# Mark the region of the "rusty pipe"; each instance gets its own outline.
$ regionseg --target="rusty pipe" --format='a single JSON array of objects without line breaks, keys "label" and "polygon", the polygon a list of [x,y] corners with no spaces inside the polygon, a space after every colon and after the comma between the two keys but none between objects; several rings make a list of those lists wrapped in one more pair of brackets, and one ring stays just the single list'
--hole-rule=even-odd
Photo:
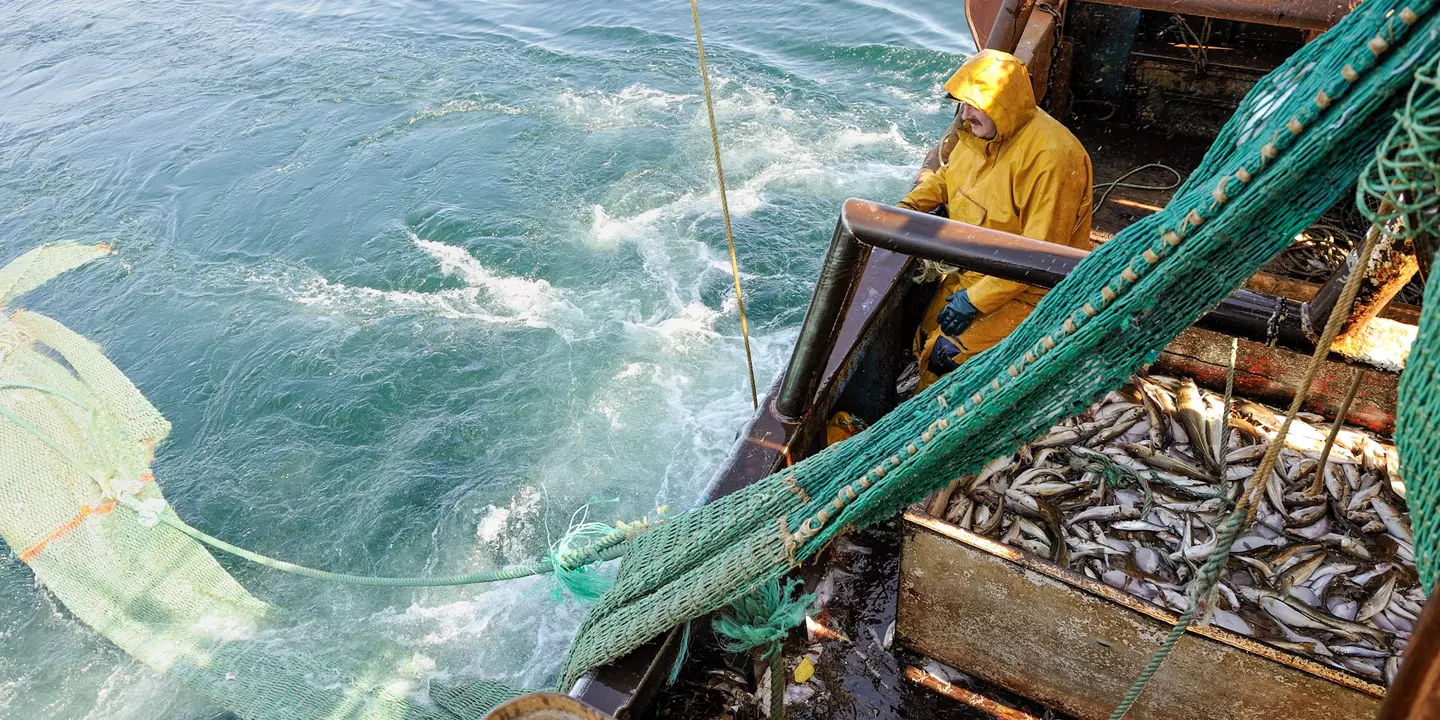
[{"label": "rusty pipe", "polygon": [[[1388,236],[1381,236],[1367,266],[1348,319],[1336,341],[1343,344],[1345,339],[1363,331],[1365,327],[1397,295],[1416,273],[1419,268],[1414,243],[1407,239],[1398,241]],[[1347,254],[1346,259],[1305,306],[1304,330],[1312,340],[1318,338],[1339,298],[1345,284],[1356,269],[1358,263],[1359,247]],[[1378,235],[1380,229],[1372,226],[1369,233]]]},{"label": "rusty pipe", "polygon": [[1350,11],[1353,0],[1229,0],[1094,0],[1100,3],[1163,12],[1286,27],[1323,31],[1333,26]]},{"label": "rusty pipe", "polygon": [[[852,198],[844,202],[841,221],[860,242],[1009,280],[1049,289],[1059,283],[1089,254],[1082,250],[881,204]],[[1314,344],[1302,331],[1302,304],[1287,298],[1241,289],[1200,318],[1195,325],[1230,335],[1302,352],[1313,352]]]},{"label": "rusty pipe", "polygon": [[1351,3],[1347,0],[1269,0],[1261,3],[1244,0],[1094,0],[1099,3],[1163,12],[1286,27],[1323,31],[1333,26],[1351,10]]},{"label": "rusty pipe", "polygon": [[991,699],[983,695],[955,685],[915,666],[906,666],[905,677],[914,683],[969,706],[997,720],[1039,720],[1034,716]]},{"label": "rusty pipe", "polygon": [[1035,0],[1003,0],[984,44],[984,49],[993,49],[1009,53],[1013,53],[1031,14]]},{"label": "rusty pipe", "polygon": [[869,252],[868,248],[857,241],[842,220],[837,224],[806,313],[780,388],[773,403],[774,410],[782,419],[791,420],[802,417],[810,408]]}]

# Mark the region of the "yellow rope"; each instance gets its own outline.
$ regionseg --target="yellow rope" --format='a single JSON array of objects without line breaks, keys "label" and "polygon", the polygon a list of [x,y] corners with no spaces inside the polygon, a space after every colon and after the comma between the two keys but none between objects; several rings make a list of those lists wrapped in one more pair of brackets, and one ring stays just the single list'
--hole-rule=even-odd
[{"label": "yellow rope", "polygon": [[758,395],[748,330],[748,324],[741,286],[740,274],[728,205],[711,90],[703,43],[697,0],[690,0],[695,29],[699,60],[711,133],[715,164],[719,185],[719,192],[725,229],[746,357],[753,406],[758,408]]},{"label": "yellow rope", "polygon": [[[1242,504],[1248,505],[1246,524],[1252,523],[1259,509],[1259,503],[1275,467],[1287,433],[1296,415],[1307,399],[1312,386],[1329,354],[1332,343],[1350,317],[1350,313],[1369,262],[1381,235],[1380,226],[1372,225],[1351,272],[1332,310],[1282,424],[1263,457],[1254,475],[1254,481],[1243,497]],[[1337,424],[1343,420],[1343,413],[1337,420]]]}]

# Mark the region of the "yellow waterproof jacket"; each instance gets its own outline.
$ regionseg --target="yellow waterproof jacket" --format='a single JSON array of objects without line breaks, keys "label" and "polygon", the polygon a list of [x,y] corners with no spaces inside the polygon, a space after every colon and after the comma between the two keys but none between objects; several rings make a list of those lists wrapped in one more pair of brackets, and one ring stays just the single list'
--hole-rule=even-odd
[{"label": "yellow waterproof jacket", "polygon": [[[945,165],[922,182],[899,205],[925,213],[945,203],[952,219],[1064,245],[1090,250],[1093,173],[1090,158],[1080,142],[1062,124],[1037,107],[1025,64],[1010,54],[986,49],[968,60],[945,85],[955,98],[985,112],[997,126],[995,139],[981,140],[961,127],[958,140]],[[974,273],[965,273],[969,300],[980,312],[992,312],[1008,301],[1024,295],[1033,303],[1045,293],[1039,289]]]}]

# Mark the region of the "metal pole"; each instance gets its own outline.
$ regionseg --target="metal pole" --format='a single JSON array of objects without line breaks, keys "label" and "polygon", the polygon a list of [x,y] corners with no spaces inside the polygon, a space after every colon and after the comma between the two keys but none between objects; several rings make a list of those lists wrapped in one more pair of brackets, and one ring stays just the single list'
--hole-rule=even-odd
[{"label": "metal pole", "polygon": [[[1060,282],[1088,255],[1086,251],[863,200],[849,199],[842,210],[842,223],[863,243],[1042,288],[1051,288]],[[1312,352],[1315,344],[1303,331],[1303,304],[1287,298],[1241,289],[1197,321],[1196,325],[1229,335],[1303,352]]]},{"label": "metal pole", "polygon": [[838,222],[807,311],[781,386],[774,402],[775,412],[786,419],[800,418],[809,410],[868,255],[868,248],[858,242],[842,221]]}]

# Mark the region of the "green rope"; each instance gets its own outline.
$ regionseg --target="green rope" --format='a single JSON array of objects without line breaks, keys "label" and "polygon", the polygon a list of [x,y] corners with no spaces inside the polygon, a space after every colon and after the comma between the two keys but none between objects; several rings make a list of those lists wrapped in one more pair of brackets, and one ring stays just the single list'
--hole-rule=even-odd
[{"label": "green rope", "polygon": [[[1110,720],[1120,720],[1138,698],[1190,625],[1197,607],[1211,603],[1220,575],[1228,561],[1231,550],[1247,515],[1247,508],[1241,505],[1234,508],[1221,531],[1215,549],[1197,573],[1187,590],[1187,606],[1165,639],[1110,716]],[[1234,379],[1238,350],[1238,340],[1233,340],[1227,373],[1222,418],[1228,423],[1233,396]],[[1223,483],[1225,471],[1224,457],[1228,428],[1222,435],[1219,452],[1221,456],[1220,476]],[[1274,442],[1283,442],[1283,438],[1277,438]]]},{"label": "green rope", "polygon": [[691,638],[692,621],[686,621],[683,625],[682,635],[680,641],[680,646],[678,650],[676,658],[667,677],[667,686],[673,686],[679,677],[688,655]]},{"label": "green rope", "polygon": [[[316,569],[266,556],[229,543],[190,526],[172,512],[153,511],[131,493],[117,497],[121,505],[166,525],[208,546],[265,567],[309,578],[354,585],[393,587],[423,587],[456,586],[495,582],[553,573],[557,582],[552,594],[557,603],[562,599],[562,591],[567,591],[580,602],[591,602],[612,586],[614,579],[589,570],[588,566],[622,557],[632,540],[665,520],[663,516],[654,523],[644,520],[612,527],[598,523],[580,523],[575,525],[557,542],[541,562],[476,573],[435,577],[387,577],[340,573]],[[76,467],[89,472],[89,465],[51,440],[35,426],[1,405],[0,415],[10,420]],[[48,386],[29,383],[3,383],[0,389],[31,389],[58,396],[88,410],[88,405],[70,393]]]},{"label": "green rope", "polygon": [[1211,594],[1229,557],[1231,549],[1245,520],[1246,509],[1242,506],[1233,510],[1221,532],[1217,547],[1200,570],[1187,592],[1188,605],[1159,648],[1153,655],[1142,672],[1127,692],[1124,698],[1111,714],[1110,720],[1121,720],[1140,695],[1191,624],[1196,607]]},{"label": "green rope", "polygon": [[732,640],[724,646],[727,651],[741,653],[763,646],[765,658],[779,652],[781,644],[791,628],[803,622],[807,608],[816,598],[811,594],[792,597],[794,590],[801,584],[799,580],[791,579],[782,588],[778,580],[771,581],[732,604],[725,613],[713,622],[714,631]]},{"label": "green rope", "polygon": [[[578,599],[584,600],[596,598],[603,589],[580,580],[577,571],[587,565],[621,557],[628,549],[629,538],[624,530],[617,528],[590,546],[552,554],[544,560],[533,564],[513,566],[484,572],[437,577],[381,577],[324,571],[280,560],[244,549],[214,537],[187,524],[172,512],[157,515],[159,521],[208,546],[265,567],[309,578],[345,584],[390,587],[422,587],[457,586],[510,580],[541,574],[556,573],[558,581]],[[135,510],[133,496],[127,496],[132,502],[121,503]],[[583,532],[594,532],[588,528]]]},{"label": "green rope", "polygon": [[[551,560],[555,582],[552,588],[552,601],[561,603],[565,590],[578,601],[586,603],[594,601],[614,584],[614,576],[594,571],[589,562],[573,565]],[[551,554],[557,557],[569,557],[572,553],[581,552],[599,542],[603,542],[613,533],[618,533],[623,537],[623,531],[601,523],[572,522],[572,526],[551,549]],[[588,509],[588,505],[577,511],[582,512]],[[613,545],[617,550],[624,545]],[[614,557],[620,556],[623,552],[615,553]]]}]

